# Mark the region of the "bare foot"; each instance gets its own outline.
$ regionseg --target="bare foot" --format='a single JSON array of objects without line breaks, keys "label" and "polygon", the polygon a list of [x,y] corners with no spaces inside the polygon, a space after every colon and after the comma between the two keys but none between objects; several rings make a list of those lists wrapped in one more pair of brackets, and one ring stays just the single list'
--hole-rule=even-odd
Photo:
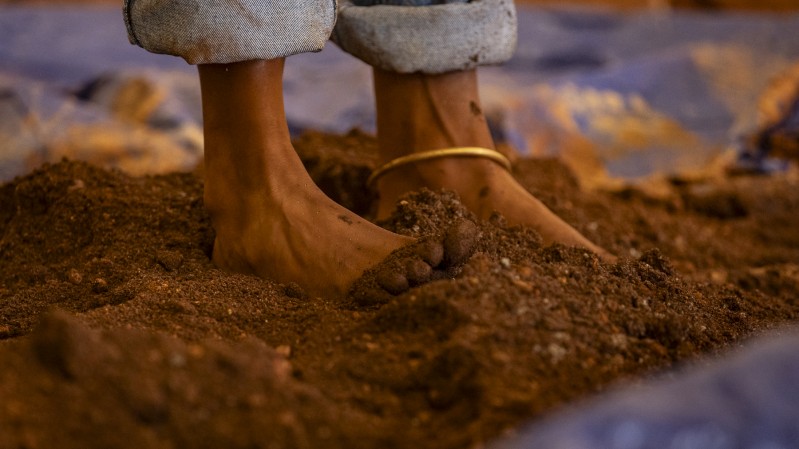
[{"label": "bare foot", "polygon": [[391,233],[368,222],[329,199],[312,182],[291,145],[283,108],[282,87],[283,59],[219,65],[202,65],[199,69],[202,89],[205,135],[205,203],[216,231],[213,261],[223,269],[256,275],[282,282],[296,282],[309,293],[317,295],[343,294],[366,269],[377,264],[393,251],[409,243],[412,239]]},{"label": "bare foot", "polygon": [[[438,75],[400,74],[374,69],[377,110],[378,137],[381,162],[385,163],[408,153],[462,146],[474,146],[494,149],[494,144],[479,103],[476,71],[472,70]],[[449,157],[418,162],[389,171],[376,181],[379,194],[378,218],[385,218],[391,214],[399,197],[408,192],[425,187],[435,190],[448,189],[458,193],[463,204],[479,217],[486,219],[495,211],[500,213],[512,224],[529,226],[537,230],[546,243],[559,243],[587,248],[609,261],[616,259],[606,251],[591,242],[576,230],[557,216],[516,181],[511,174],[495,162],[485,159],[466,157]]]}]

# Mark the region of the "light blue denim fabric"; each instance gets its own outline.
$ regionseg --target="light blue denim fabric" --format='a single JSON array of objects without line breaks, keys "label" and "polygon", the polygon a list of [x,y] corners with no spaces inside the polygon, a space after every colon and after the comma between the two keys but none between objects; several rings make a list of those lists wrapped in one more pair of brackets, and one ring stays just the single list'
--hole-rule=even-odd
[{"label": "light blue denim fabric", "polygon": [[389,5],[400,6],[425,6],[441,4],[460,3],[468,3],[470,0],[353,0],[353,4],[357,6]]},{"label": "light blue denim fabric", "polygon": [[328,39],[336,20],[336,0],[124,0],[124,15],[130,41],[152,52],[183,57],[189,64],[226,63],[260,59],[271,59],[304,52],[320,51]]},{"label": "light blue denim fabric", "polygon": [[515,50],[517,35],[516,11],[512,0],[473,0],[467,3],[453,3],[449,1],[433,0],[430,6],[405,6],[408,1],[417,2],[421,0],[371,0],[375,4],[371,6],[357,6],[370,0],[341,0],[339,4],[339,16],[332,38],[342,49],[371,65],[385,70],[403,73],[423,72],[432,74],[473,68],[479,65],[496,64],[504,62],[510,58]]},{"label": "light blue denim fabric", "polygon": [[124,14],[130,41],[152,52],[181,56],[190,64],[223,63],[283,57],[298,53],[321,50],[333,31],[338,16],[340,23],[335,29],[334,40],[344,50],[372,65],[387,70],[405,73],[416,72],[439,73],[504,62],[512,56],[516,43],[516,15],[513,0],[356,0],[360,5],[371,4],[375,6],[358,6],[349,0],[343,0],[338,9],[336,0],[124,0]]},{"label": "light blue denim fabric", "polygon": [[664,449],[796,449],[799,438],[799,334],[794,330],[749,343],[744,350],[708,365],[702,364],[645,385],[621,389],[597,398],[581,407],[566,410],[543,421],[536,423],[505,441],[489,446],[490,449]]}]

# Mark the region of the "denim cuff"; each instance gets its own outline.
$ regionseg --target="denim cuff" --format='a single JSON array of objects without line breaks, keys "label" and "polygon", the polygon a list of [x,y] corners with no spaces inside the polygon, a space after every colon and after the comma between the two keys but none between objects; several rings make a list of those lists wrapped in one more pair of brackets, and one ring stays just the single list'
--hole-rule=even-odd
[{"label": "denim cuff", "polygon": [[512,0],[473,0],[468,3],[454,3],[423,6],[393,6],[389,5],[357,6],[350,0],[340,0],[338,20],[331,39],[345,51],[371,65],[385,70],[402,73],[420,72],[432,74],[473,68],[479,65],[496,64],[504,62],[512,56],[516,46],[517,30],[516,11]]},{"label": "denim cuff", "polygon": [[190,64],[226,63],[260,59],[273,59],[299,53],[321,50],[328,39],[336,20],[336,0],[124,0],[124,15],[130,42],[151,52],[180,56]]}]

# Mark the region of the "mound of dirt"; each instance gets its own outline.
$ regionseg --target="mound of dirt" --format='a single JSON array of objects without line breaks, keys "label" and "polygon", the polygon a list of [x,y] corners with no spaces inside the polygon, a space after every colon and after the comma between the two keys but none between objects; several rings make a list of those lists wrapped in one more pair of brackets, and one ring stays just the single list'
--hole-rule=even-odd
[{"label": "mound of dirt", "polygon": [[[483,443],[563,405],[623,382],[634,382],[654,372],[728,348],[753,335],[797,320],[799,293],[799,191],[795,177],[741,177],[703,185],[677,185],[672,199],[653,199],[633,190],[615,195],[582,191],[568,171],[555,160],[520,160],[515,175],[530,190],[592,240],[623,257],[617,264],[604,263],[586,250],[543,245],[535,231],[506,225],[500,215],[481,223],[451,193],[423,191],[406,197],[383,227],[411,236],[441,235],[455,222],[469,223],[474,251],[460,269],[397,296],[375,300],[308,297],[299,287],[216,270],[209,260],[214,235],[202,204],[202,175],[186,174],[136,178],[71,161],[45,167],[0,189],[0,447],[79,447],[468,448]],[[368,214],[371,196],[363,185],[373,160],[374,139],[358,132],[345,136],[307,134],[294,143],[312,174],[329,195],[361,214]]]}]

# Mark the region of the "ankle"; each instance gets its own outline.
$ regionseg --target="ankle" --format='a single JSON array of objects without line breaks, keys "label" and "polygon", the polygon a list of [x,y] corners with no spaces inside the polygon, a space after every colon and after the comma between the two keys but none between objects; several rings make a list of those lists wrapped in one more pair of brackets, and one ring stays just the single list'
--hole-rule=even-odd
[{"label": "ankle", "polygon": [[225,216],[232,210],[240,210],[248,208],[248,202],[274,199],[303,183],[307,175],[292,146],[284,111],[282,88],[283,59],[263,61],[249,61],[231,64],[199,65],[203,107],[205,146],[205,196],[206,206],[217,215]]},{"label": "ankle", "polygon": [[476,72],[473,70],[436,75],[417,74],[400,74],[374,69],[377,115],[378,141],[381,159],[384,163],[410,153],[461,146],[475,146],[493,149],[494,145],[478,97]]},{"label": "ankle", "polygon": [[[494,161],[482,158],[464,157],[451,157],[442,159],[423,161],[416,164],[405,166],[388,172],[376,181],[375,185],[379,194],[378,210],[377,214],[378,218],[384,218],[390,215],[393,211],[397,201],[408,192],[415,191],[425,188],[435,191],[448,190],[458,193],[462,203],[474,207],[481,203],[488,192],[495,188],[496,182],[503,174],[507,175],[506,169]],[[472,210],[479,214],[479,210]]]}]

